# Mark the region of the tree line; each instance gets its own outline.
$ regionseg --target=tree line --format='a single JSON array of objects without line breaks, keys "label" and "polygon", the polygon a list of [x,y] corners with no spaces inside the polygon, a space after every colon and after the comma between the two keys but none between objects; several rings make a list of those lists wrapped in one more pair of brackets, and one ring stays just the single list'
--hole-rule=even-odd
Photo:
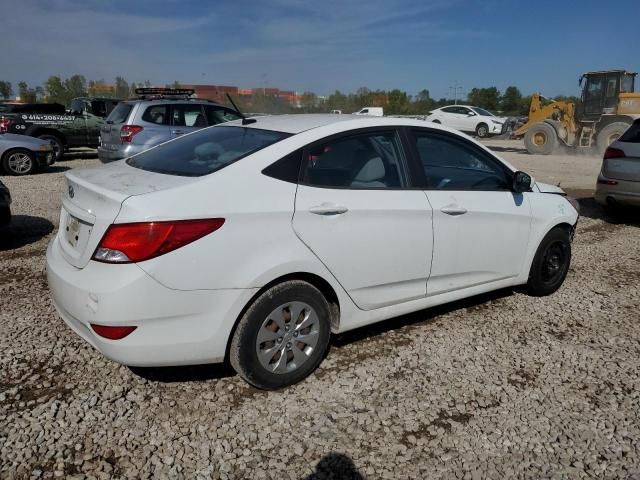
[{"label": "tree line", "polygon": [[[364,107],[383,107],[386,115],[426,115],[433,109],[452,104],[454,100],[444,97],[437,100],[431,97],[429,90],[424,89],[413,95],[399,89],[385,90],[373,90],[363,87],[352,93],[343,93],[338,90],[325,97],[321,97],[312,92],[305,92],[300,96],[299,105],[292,105],[284,98],[269,94],[257,88],[251,97],[235,99],[240,108],[247,112],[276,113],[291,113],[298,112],[315,113],[339,110],[345,113],[354,112]],[[30,103],[45,101],[68,106],[73,98],[87,95],[92,96],[119,98],[135,97],[135,88],[152,85],[148,80],[140,83],[128,82],[121,76],[116,77],[114,84],[106,84],[104,80],[87,80],[84,76],[76,74],[66,79],[51,75],[43,85],[31,87],[24,81],[18,82],[18,92],[14,92],[11,82],[0,81],[0,96],[7,100],[17,93],[23,102]],[[531,96],[524,96],[516,86],[508,86],[503,93],[496,86],[482,88],[472,88],[468,93],[466,101],[458,100],[458,103],[465,103],[483,108],[502,115],[515,116],[528,114]],[[563,97],[555,99],[577,102],[577,97]],[[180,84],[176,82],[165,86],[179,88]]]}]

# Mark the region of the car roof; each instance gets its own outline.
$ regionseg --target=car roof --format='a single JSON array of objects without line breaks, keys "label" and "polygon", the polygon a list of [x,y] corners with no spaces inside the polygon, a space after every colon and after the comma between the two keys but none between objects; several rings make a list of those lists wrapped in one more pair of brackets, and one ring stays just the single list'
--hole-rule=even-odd
[{"label": "car roof", "polygon": [[242,126],[242,120],[236,120],[224,123],[217,126],[233,126],[260,129],[295,134],[339,123],[343,124],[343,131],[368,127],[403,126],[428,127],[446,131],[459,135],[458,131],[423,120],[399,117],[383,117],[346,114],[339,115],[333,114],[287,114],[258,117],[252,117],[257,121]]}]

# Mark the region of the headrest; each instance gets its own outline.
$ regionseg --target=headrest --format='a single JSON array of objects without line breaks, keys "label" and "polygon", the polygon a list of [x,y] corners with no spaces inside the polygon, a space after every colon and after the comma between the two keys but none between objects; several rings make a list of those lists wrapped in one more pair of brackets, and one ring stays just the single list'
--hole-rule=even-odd
[{"label": "headrest", "polygon": [[378,180],[385,177],[386,173],[383,161],[380,157],[373,157],[366,162],[355,177],[354,181],[363,182],[370,182]]}]

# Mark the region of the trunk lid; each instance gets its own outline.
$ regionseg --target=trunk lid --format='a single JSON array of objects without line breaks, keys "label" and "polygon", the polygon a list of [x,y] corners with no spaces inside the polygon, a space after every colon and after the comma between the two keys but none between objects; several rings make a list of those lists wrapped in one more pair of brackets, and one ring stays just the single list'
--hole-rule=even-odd
[{"label": "trunk lid", "polygon": [[171,188],[193,182],[197,178],[165,175],[134,168],[122,161],[91,169],[70,171],[65,174],[67,185],[63,197],[58,236],[63,255],[68,262],[78,268],[83,268],[89,261],[108,227],[115,221],[123,203],[129,197]]},{"label": "trunk lid", "polygon": [[120,132],[122,125],[126,124],[134,108],[134,104],[127,102],[120,102],[111,112],[102,126],[100,130],[100,144],[105,148],[109,149],[109,147],[119,147],[122,143],[120,135]]}]

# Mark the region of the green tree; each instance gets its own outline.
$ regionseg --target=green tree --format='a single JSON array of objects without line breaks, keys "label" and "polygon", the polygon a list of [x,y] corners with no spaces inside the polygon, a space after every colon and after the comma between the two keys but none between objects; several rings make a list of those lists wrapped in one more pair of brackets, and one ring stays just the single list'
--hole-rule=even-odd
[{"label": "green tree", "polygon": [[301,107],[305,113],[309,113],[313,112],[317,109],[318,105],[318,98],[316,94],[312,92],[307,91],[302,94],[300,101]]},{"label": "green tree", "polygon": [[385,113],[391,115],[405,115],[410,113],[411,105],[407,93],[398,89],[394,89],[387,93],[387,103],[385,107]]},{"label": "green tree", "polygon": [[414,114],[425,115],[435,107],[435,101],[430,97],[430,93],[428,89],[423,89],[416,95],[414,100],[412,109]]},{"label": "green tree", "polygon": [[115,80],[115,97],[121,99],[127,98],[129,95],[130,89],[129,85],[125,79],[121,76],[117,76]]},{"label": "green tree", "polygon": [[472,105],[480,107],[488,110],[495,111],[499,109],[500,103],[500,93],[496,87],[491,87],[487,88],[473,88],[468,95],[468,102]]},{"label": "green tree", "polygon": [[6,81],[0,81],[0,96],[5,100],[7,100],[13,96],[12,84],[10,82]]},{"label": "green tree", "polygon": [[136,88],[140,88],[139,87],[135,82],[132,82],[129,87],[130,87],[130,90],[128,95],[126,96],[130,97],[134,97],[138,95],[135,92]]},{"label": "green tree", "polygon": [[27,83],[25,81],[21,81],[18,85],[19,91],[19,96],[21,101],[27,103],[36,103],[36,93],[34,89],[29,88]]},{"label": "green tree", "polygon": [[59,76],[50,76],[44,84],[45,90],[48,96],[48,101],[51,103],[59,103],[63,105],[68,105],[69,100],[68,95],[66,88]]},{"label": "green tree", "polygon": [[64,81],[67,92],[69,97],[68,99],[69,103],[73,98],[78,97],[87,96],[87,83],[85,77],[77,74]]},{"label": "green tree", "polygon": [[517,87],[513,86],[509,86],[505,91],[501,99],[500,108],[504,114],[513,115],[520,114],[522,107],[522,95],[520,91]]}]

